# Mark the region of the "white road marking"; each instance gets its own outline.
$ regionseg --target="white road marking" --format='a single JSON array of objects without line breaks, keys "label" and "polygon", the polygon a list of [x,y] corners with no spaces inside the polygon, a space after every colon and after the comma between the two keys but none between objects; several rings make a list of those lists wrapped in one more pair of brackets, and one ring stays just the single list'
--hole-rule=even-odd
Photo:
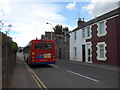
[{"label": "white road marking", "polygon": [[89,77],[75,72],[69,70],[65,70],[73,74],[83,77],[96,82],[100,82],[97,80]]},{"label": "white road marking", "polygon": [[52,64],[48,64],[56,68],[58,68],[60,67]]}]

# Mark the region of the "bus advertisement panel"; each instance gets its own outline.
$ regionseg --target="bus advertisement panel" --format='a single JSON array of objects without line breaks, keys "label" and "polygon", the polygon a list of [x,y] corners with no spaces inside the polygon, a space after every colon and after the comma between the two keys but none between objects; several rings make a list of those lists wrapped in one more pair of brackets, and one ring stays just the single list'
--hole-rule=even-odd
[{"label": "bus advertisement panel", "polygon": [[41,39],[39,40],[34,40],[30,41],[30,42],[23,50],[24,54],[24,58],[26,62],[27,63],[31,65],[32,64],[55,64],[56,60],[55,47],[55,42],[53,40],[49,40]]}]

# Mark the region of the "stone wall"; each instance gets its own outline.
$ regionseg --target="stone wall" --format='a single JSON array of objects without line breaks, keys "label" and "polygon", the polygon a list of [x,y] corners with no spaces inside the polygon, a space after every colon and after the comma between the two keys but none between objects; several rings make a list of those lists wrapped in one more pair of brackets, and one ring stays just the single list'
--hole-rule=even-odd
[{"label": "stone wall", "polygon": [[13,52],[10,45],[10,42],[12,42],[11,38],[2,33],[1,35],[3,36],[0,36],[1,37],[2,45],[2,88],[7,88],[8,84],[10,80],[10,78],[11,76],[16,63],[16,53]]},{"label": "stone wall", "polygon": [[2,89],[2,33],[0,31],[0,90]]}]

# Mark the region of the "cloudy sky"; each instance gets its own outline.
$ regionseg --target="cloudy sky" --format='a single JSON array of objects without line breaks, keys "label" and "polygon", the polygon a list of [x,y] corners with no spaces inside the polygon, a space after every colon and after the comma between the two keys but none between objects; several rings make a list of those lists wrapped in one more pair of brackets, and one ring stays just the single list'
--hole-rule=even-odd
[{"label": "cloudy sky", "polygon": [[[12,24],[12,27],[8,35],[12,37],[14,41],[18,43],[19,46],[24,46],[31,40],[36,38],[36,37],[40,39],[42,34],[45,34],[45,31],[51,31],[52,29],[55,25],[60,24],[69,28],[69,30],[72,30],[77,27],[77,21],[78,17],[84,18],[86,22],[92,19],[93,18],[113,10],[118,7],[118,1],[120,0],[0,0],[0,21],[1,19],[3,23],[4,21],[4,27],[1,31],[5,33],[6,29],[7,31],[7,26],[8,24]],[[47,22],[51,24],[46,24]]]}]

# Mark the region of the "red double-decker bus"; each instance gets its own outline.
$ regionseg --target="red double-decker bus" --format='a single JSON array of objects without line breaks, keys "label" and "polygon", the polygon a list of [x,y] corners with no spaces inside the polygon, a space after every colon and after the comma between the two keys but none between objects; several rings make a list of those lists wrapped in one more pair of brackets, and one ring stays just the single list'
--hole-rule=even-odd
[{"label": "red double-decker bus", "polygon": [[55,64],[56,60],[55,47],[55,42],[52,40],[41,39],[39,40],[31,40],[27,46],[23,49],[24,54],[24,58],[27,64],[31,65],[34,64]]}]

